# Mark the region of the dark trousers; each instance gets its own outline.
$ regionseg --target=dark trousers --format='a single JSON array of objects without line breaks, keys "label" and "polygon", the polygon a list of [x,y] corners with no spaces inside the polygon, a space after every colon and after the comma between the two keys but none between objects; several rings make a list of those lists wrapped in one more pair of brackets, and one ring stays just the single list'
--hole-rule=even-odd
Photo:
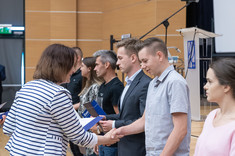
[{"label": "dark trousers", "polygon": [[83,156],[82,152],[81,154],[78,146],[79,145],[74,144],[70,141],[69,140],[70,146],[70,147],[74,156]]}]

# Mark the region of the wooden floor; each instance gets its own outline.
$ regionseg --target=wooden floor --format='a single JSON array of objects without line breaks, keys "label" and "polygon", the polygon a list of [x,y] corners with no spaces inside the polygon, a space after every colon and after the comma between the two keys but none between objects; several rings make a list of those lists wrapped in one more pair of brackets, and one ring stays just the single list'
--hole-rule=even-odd
[{"label": "wooden floor", "polygon": [[[191,137],[190,152],[190,156],[193,156],[197,139],[201,132],[203,127],[204,121],[192,121],[191,133]],[[1,127],[0,130],[0,156],[9,156],[8,150],[7,152],[4,148],[9,138],[5,135],[3,134],[2,129]],[[212,110],[218,107],[216,106],[201,106],[201,115],[205,116]],[[72,155],[70,148],[67,152],[67,156],[72,156]]]}]

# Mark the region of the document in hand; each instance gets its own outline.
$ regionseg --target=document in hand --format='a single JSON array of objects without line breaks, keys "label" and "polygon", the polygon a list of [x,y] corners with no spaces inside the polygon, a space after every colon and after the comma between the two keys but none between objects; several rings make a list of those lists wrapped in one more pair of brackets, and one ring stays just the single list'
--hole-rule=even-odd
[{"label": "document in hand", "polygon": [[99,116],[95,117],[97,118],[83,118],[79,119],[79,120],[85,131],[87,131],[88,130],[101,120],[103,117]]},{"label": "document in hand", "polygon": [[1,112],[0,115],[0,120],[1,120],[3,115],[6,115],[7,117],[8,112],[9,111],[5,112]]},{"label": "document in hand", "polygon": [[82,114],[84,118],[90,117],[91,116],[96,117],[100,115],[106,115],[106,114],[102,108],[100,106],[94,99],[92,102],[85,103],[84,105],[86,109]]},{"label": "document in hand", "polygon": [[8,102],[3,102],[5,103],[0,104],[0,110],[4,105]]}]

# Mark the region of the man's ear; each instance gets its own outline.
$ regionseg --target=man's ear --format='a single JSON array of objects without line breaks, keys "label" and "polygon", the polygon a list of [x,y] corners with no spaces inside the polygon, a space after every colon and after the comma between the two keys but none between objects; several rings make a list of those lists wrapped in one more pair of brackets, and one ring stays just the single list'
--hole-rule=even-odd
[{"label": "man's ear", "polygon": [[106,69],[108,69],[110,65],[110,62],[105,62],[105,64],[104,64]]},{"label": "man's ear", "polygon": [[164,59],[165,55],[162,53],[164,52],[158,51],[156,53],[157,58],[158,56],[159,61],[162,61]]},{"label": "man's ear", "polygon": [[134,54],[131,55],[131,60],[132,62],[136,62],[138,59],[138,57]]}]

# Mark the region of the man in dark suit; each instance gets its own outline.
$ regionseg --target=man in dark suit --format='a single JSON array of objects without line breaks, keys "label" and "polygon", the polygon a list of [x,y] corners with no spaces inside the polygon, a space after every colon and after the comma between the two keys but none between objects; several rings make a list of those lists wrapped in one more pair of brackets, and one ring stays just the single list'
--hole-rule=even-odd
[{"label": "man in dark suit", "polygon": [[[140,64],[138,57],[138,50],[137,45],[141,42],[140,40],[131,38],[132,39],[127,39],[120,41],[117,45],[118,50],[117,51],[117,55],[118,59],[117,64],[120,68],[121,72],[126,74],[126,81],[127,83],[122,93],[121,97],[119,101],[119,105],[120,113],[118,114],[106,115],[106,121],[102,121],[100,122],[104,130],[104,131],[108,131],[113,128],[118,128],[130,124],[142,116],[145,109],[145,103],[147,92],[148,85],[151,80],[141,69]],[[145,137],[144,133],[139,133],[141,134],[137,134],[123,137],[118,144],[118,156],[128,156],[132,155],[139,156],[144,156],[146,152],[145,151]]]},{"label": "man in dark suit", "polygon": [[4,66],[0,64],[0,105],[2,102],[2,90],[3,92],[2,85],[2,80],[3,82],[6,78],[5,71],[5,67]]}]

